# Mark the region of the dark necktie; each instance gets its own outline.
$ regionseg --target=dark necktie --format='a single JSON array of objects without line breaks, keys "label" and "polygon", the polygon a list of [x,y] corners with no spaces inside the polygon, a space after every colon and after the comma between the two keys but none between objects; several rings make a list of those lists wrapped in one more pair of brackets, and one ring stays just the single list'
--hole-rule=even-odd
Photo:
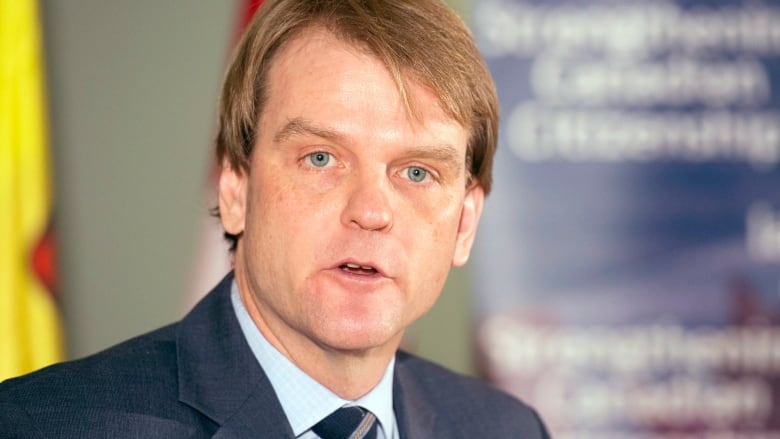
[{"label": "dark necktie", "polygon": [[375,415],[369,411],[357,406],[344,407],[337,410],[312,427],[312,431],[323,439],[375,439],[377,435],[377,424]]}]

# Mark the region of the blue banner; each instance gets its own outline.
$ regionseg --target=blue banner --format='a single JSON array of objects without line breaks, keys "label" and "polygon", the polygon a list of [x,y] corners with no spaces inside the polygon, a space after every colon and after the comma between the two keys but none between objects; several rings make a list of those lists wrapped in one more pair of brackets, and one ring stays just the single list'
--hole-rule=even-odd
[{"label": "blue banner", "polygon": [[557,439],[613,438],[736,439],[780,439],[780,171],[780,3],[751,1],[553,1],[481,0],[473,5],[472,29],[495,77],[502,103],[502,129],[495,169],[495,185],[483,216],[473,262],[479,326],[478,339],[483,373],[497,384],[538,407]]}]

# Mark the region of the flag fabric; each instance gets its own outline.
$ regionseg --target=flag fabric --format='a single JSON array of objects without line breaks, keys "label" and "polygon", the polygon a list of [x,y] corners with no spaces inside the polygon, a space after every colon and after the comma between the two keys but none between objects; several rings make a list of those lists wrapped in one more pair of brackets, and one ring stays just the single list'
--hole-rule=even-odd
[{"label": "flag fabric", "polygon": [[54,293],[57,284],[55,255],[50,226],[52,200],[45,100],[41,36],[37,0],[0,0],[0,380],[34,370],[62,359],[63,354],[58,306]]},{"label": "flag fabric", "polygon": [[[200,237],[192,280],[192,284],[186,297],[185,309],[189,309],[220,281],[231,268],[232,264],[227,244],[223,237],[223,232],[220,222],[215,218],[209,216],[203,218],[199,233]],[[250,22],[255,12],[262,3],[262,0],[240,0],[239,5],[239,15],[231,47],[235,45]],[[220,169],[219,164],[210,162],[210,166],[205,194],[205,199],[209,207],[216,206],[218,178]]]}]

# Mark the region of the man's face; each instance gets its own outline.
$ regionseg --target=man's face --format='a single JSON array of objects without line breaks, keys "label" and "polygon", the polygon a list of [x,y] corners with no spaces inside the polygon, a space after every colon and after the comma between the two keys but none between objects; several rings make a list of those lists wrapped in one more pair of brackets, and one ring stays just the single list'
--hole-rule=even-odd
[{"label": "man's face", "polygon": [[362,351],[378,347],[396,348],[404,329],[433,305],[445,282],[450,266],[463,264],[468,257],[484,196],[479,185],[467,186],[465,162],[468,131],[445,114],[431,91],[413,82],[409,88],[420,118],[410,118],[388,69],[376,57],[339,40],[324,30],[311,30],[289,42],[275,57],[268,79],[268,99],[261,116],[249,175],[224,167],[220,181],[220,209],[226,231],[241,235],[235,255],[236,278],[244,299],[254,301],[264,334],[285,352],[297,344],[314,343],[321,348],[342,351]]}]

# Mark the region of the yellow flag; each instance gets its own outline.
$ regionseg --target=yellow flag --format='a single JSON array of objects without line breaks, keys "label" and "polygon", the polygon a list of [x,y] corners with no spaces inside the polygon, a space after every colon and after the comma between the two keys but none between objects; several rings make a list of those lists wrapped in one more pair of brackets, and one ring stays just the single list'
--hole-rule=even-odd
[{"label": "yellow flag", "polygon": [[36,0],[0,0],[0,380],[25,373],[63,359],[58,309],[53,293],[56,282],[53,246],[49,229],[52,202],[51,197],[49,157],[42,62],[42,39]]}]

